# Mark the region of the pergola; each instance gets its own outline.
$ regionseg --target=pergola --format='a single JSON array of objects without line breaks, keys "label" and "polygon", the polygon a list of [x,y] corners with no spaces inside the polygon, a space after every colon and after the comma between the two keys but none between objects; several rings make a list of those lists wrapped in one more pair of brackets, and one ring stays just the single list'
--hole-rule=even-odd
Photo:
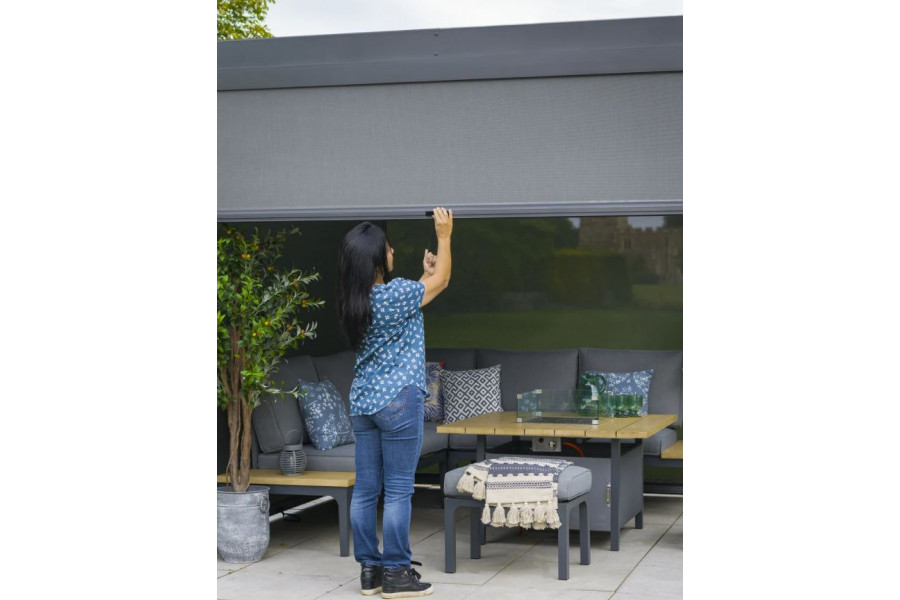
[{"label": "pergola", "polygon": [[650,18],[311,36],[218,42],[218,217],[220,221],[335,220],[419,218],[435,205],[451,206],[458,217],[657,215],[682,213],[682,16]]}]

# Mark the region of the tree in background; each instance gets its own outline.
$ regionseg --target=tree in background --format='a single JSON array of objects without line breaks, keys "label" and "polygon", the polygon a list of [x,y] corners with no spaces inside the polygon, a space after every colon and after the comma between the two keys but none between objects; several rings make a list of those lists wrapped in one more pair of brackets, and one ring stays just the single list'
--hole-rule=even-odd
[{"label": "tree in background", "polygon": [[217,0],[217,40],[229,40],[255,38],[269,38],[273,36],[264,23],[269,7],[276,0]]}]

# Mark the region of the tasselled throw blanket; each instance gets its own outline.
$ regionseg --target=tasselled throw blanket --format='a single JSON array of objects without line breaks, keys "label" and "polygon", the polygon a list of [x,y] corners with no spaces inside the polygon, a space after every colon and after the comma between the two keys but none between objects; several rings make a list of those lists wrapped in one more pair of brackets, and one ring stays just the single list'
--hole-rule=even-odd
[{"label": "tasselled throw blanket", "polygon": [[561,524],[558,513],[558,476],[565,468],[574,464],[567,460],[537,457],[503,457],[470,464],[457,484],[457,491],[472,494],[473,499],[486,501],[481,520],[485,525],[530,528],[541,530],[547,528],[557,529]]}]

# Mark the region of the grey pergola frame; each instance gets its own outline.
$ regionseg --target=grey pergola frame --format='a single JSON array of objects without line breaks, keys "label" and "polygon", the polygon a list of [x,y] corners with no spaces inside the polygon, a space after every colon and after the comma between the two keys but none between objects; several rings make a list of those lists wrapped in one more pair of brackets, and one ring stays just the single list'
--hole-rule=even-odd
[{"label": "grey pergola frame", "polygon": [[[648,18],[443,29],[430,29],[228,41],[218,42],[218,91],[225,91],[504,79],[650,73],[682,72],[682,16]],[[679,214],[684,211],[680,197],[617,202],[529,203],[502,206],[504,216],[590,216]],[[218,209],[219,221],[383,219],[410,218],[409,212],[399,212],[386,208],[349,209],[306,208],[302,210]],[[455,206],[456,214],[468,217],[498,216],[497,207]]]}]

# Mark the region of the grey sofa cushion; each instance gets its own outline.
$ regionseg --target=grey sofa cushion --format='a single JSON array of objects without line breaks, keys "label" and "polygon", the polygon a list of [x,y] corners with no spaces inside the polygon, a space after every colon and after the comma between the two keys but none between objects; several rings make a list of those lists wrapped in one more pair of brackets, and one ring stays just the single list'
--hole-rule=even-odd
[{"label": "grey sofa cushion", "polygon": [[[271,453],[261,453],[258,457],[258,469],[269,469],[280,470],[280,466],[279,462],[280,458],[280,452],[275,452]],[[306,446],[304,446],[305,451]]]},{"label": "grey sofa cushion", "polygon": [[[321,451],[310,445],[304,445],[303,450],[307,457],[307,471],[328,471],[355,472],[355,443],[335,447],[327,451]],[[280,470],[279,460],[281,452],[260,454],[258,460],[259,468]]]},{"label": "grey sofa cushion", "polygon": [[326,451],[319,450],[312,446],[308,447],[304,446],[304,450],[307,451],[308,465],[307,469],[319,471],[334,471],[355,472],[355,454],[356,444],[352,443],[335,447]]},{"label": "grey sofa cushion", "polygon": [[589,371],[626,372],[647,369],[654,369],[648,400],[648,413],[653,414],[677,414],[678,418],[674,425],[681,425],[682,405],[682,374],[683,350],[660,351],[596,349],[592,348],[580,348],[578,373]]},{"label": "grey sofa cushion", "polygon": [[353,351],[349,350],[326,356],[312,358],[319,381],[329,379],[339,391],[349,415],[349,403],[350,391],[354,375],[355,355]]},{"label": "grey sofa cushion", "polygon": [[426,348],[426,360],[432,362],[444,362],[444,368],[448,370],[458,371],[465,370],[471,370],[476,368],[476,349],[444,348]]},{"label": "grey sofa cushion", "polygon": [[273,383],[278,386],[284,385],[289,389],[294,387],[299,379],[309,380],[314,381],[318,379],[312,356],[302,354],[284,358],[283,362],[279,367],[277,372],[273,374],[270,378]]},{"label": "grey sofa cushion", "polygon": [[540,351],[536,350],[520,351],[488,349],[477,349],[477,367],[482,368],[501,364],[501,404],[504,411],[515,411],[517,407],[517,394],[537,389],[574,390],[576,386],[578,373],[578,349]]},{"label": "grey sofa cushion", "polygon": [[437,433],[435,428],[441,423],[435,422],[424,422],[424,427],[423,442],[420,457],[433,452],[448,449],[448,442],[449,434]]},{"label": "grey sofa cushion", "polygon": [[[260,404],[252,413],[252,424],[257,442],[262,452],[279,452],[284,444],[295,444],[307,441],[297,400],[291,396],[286,396],[282,399],[276,396],[264,395]],[[299,378],[316,380],[316,374],[311,357],[304,355],[297,355],[286,359],[279,367],[278,372],[272,375],[270,379],[273,385],[282,389],[292,389]]]},{"label": "grey sofa cushion", "polygon": [[645,440],[643,446],[645,455],[650,455],[659,456],[662,450],[668,447],[677,440],[677,432],[671,428],[665,428],[656,434]]},{"label": "grey sofa cushion", "polygon": [[[564,501],[590,491],[592,486],[592,477],[589,469],[573,465],[566,468],[559,474],[557,494],[560,501]],[[446,496],[457,497],[470,497],[470,494],[457,491],[456,487],[467,467],[460,467],[447,472],[444,480],[443,491]]]},{"label": "grey sofa cushion", "polygon": [[[311,445],[304,445],[303,449],[307,457],[307,470],[320,471],[340,471],[351,472],[355,471],[355,442],[335,447],[327,451],[319,450]],[[420,455],[423,456],[430,453],[447,449],[448,434],[439,434],[435,430],[439,423],[424,422],[423,446]],[[259,454],[259,469],[273,469],[280,470],[279,460],[280,456],[280,452]]]},{"label": "grey sofa cushion", "polygon": [[297,444],[303,442],[304,429],[299,406],[296,398],[289,395],[281,399],[277,397],[267,395],[260,400],[260,404],[252,411],[252,426],[258,444],[262,452],[279,452],[285,444]]}]

